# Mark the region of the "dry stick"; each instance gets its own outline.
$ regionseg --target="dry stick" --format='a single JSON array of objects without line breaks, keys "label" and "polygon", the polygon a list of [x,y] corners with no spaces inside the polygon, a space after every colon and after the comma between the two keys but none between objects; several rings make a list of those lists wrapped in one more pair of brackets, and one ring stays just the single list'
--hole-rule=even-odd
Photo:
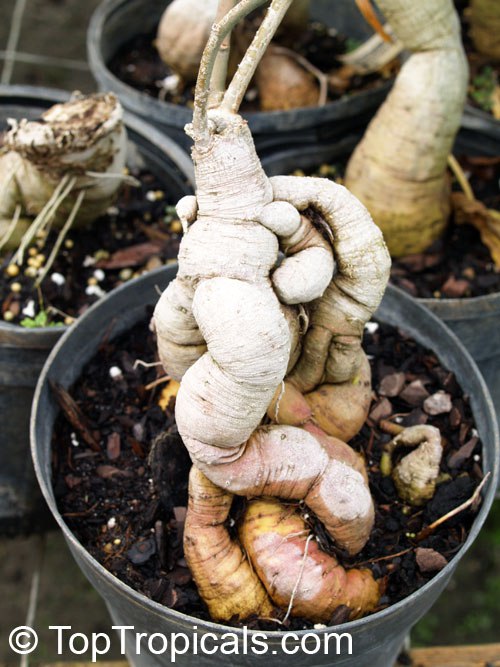
[{"label": "dry stick", "polygon": [[[227,74],[230,52],[231,34],[232,30],[227,33],[223,40],[218,51],[210,81],[209,89],[208,108],[215,107],[219,105],[222,100],[225,91]],[[237,4],[238,0],[219,0],[219,3],[215,22],[219,23],[226,15]]]},{"label": "dry stick", "polygon": [[[320,90],[319,91],[318,106],[323,106],[327,103],[328,85],[328,80],[326,75],[322,71],[317,68],[304,57],[288,48],[279,46],[274,46],[274,52],[283,54],[293,59],[307,71],[317,78]],[[331,236],[331,231],[328,226],[328,232]]]},{"label": "dry stick", "polygon": [[21,206],[19,203],[16,207],[13,217],[5,233],[0,240],[0,250],[7,241],[8,241],[14,232],[17,225],[19,221],[21,213]]},{"label": "dry stick", "polygon": [[23,237],[18,250],[15,255],[13,261],[18,264],[22,264],[25,249],[32,240],[38,231],[42,230],[48,224],[55,213],[64,200],[68,196],[76,181],[76,177],[72,178],[67,174],[64,175],[51,196],[40,212],[36,217]]},{"label": "dry stick", "polygon": [[468,180],[461,166],[454,156],[451,153],[448,157],[448,166],[452,171],[464,193],[467,199],[475,202],[476,198]]},{"label": "dry stick", "polygon": [[140,359],[136,359],[133,366],[133,369],[136,370],[138,366],[141,366],[145,368],[150,368],[160,366],[163,364],[159,361],[153,362],[146,362]]},{"label": "dry stick", "polygon": [[168,375],[164,375],[166,376],[162,376],[151,382],[143,387],[147,390],[150,390],[154,388],[159,385],[171,380],[171,377]]},{"label": "dry stick", "polygon": [[305,566],[309,544],[311,540],[314,536],[310,534],[307,539],[305,545],[304,552],[298,577],[294,586],[287,611],[285,616],[282,622],[284,624],[288,619],[291,613],[293,605],[294,600],[302,577]]},{"label": "dry stick", "polygon": [[72,209],[66,221],[57,238],[56,242],[41,274],[37,279],[34,286],[38,287],[46,276],[53,264],[56,258],[64,239],[72,225],[84,199],[85,195],[85,190],[80,190]]},{"label": "dry stick", "polygon": [[199,71],[195,89],[193,120],[193,128],[199,137],[199,141],[208,138],[207,104],[210,84],[213,70],[219,49],[226,36],[238,22],[267,0],[241,0],[219,23],[214,25],[201,59]]},{"label": "dry stick", "polygon": [[221,105],[221,109],[231,113],[237,113],[241,104],[244,95],[259,63],[264,53],[292,2],[292,0],[273,0],[249,47],[240,63],[237,71],[227,89]]},{"label": "dry stick", "polygon": [[470,506],[473,505],[478,498],[481,491],[492,472],[488,472],[476,488],[472,496],[466,501],[441,517],[419,532],[416,536],[416,541],[421,541],[427,537],[439,526],[454,516],[466,509]]},{"label": "dry stick", "polygon": [[388,560],[404,555],[408,553],[414,549],[414,547],[410,547],[399,552],[380,557],[373,559],[366,560],[356,564],[356,569],[364,565],[369,564],[375,563],[383,561]]},{"label": "dry stick", "polygon": [[364,18],[369,24],[380,36],[385,42],[393,42],[393,38],[385,31],[374,10],[371,0],[355,0],[357,6]]}]

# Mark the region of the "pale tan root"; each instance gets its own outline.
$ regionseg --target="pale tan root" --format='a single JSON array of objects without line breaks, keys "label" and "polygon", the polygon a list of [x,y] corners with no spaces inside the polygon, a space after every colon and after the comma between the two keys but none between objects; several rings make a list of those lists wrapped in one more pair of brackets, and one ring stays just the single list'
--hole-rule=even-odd
[{"label": "pale tan root", "polygon": [[288,426],[270,426],[257,429],[245,444],[226,453],[226,463],[217,447],[213,447],[213,462],[202,461],[200,457],[207,458],[209,449],[205,444],[184,437],[184,441],[197,467],[215,484],[232,493],[248,497],[267,496],[296,500],[303,500],[324,524],[326,529],[338,544],[352,554],[359,552],[368,539],[374,520],[374,507],[364,475],[359,472],[359,459],[344,442],[344,448],[333,442],[335,456],[331,455],[317,437],[300,428]]},{"label": "pale tan root", "polygon": [[495,60],[500,60],[500,3],[496,0],[470,0],[469,16],[471,29],[471,36],[478,52],[486,56]]},{"label": "pale tan root", "polygon": [[264,499],[249,502],[239,530],[240,539],[259,577],[274,603],[285,610],[291,605],[291,615],[304,617],[316,622],[327,623],[338,606],[343,605],[349,607],[351,620],[375,610],[380,598],[379,586],[369,570],[345,570],[334,557],[322,551],[315,540],[310,538],[310,529],[294,507],[284,506],[276,500]]},{"label": "pale tan root", "polygon": [[[8,152],[2,156],[0,166],[0,182],[5,181],[2,172],[6,165],[12,178],[7,193],[2,198],[0,217],[7,219],[12,215],[17,205],[22,206],[21,225],[10,239],[6,247],[12,249],[20,243],[20,230],[27,231],[26,218],[41,214],[62,183],[66,181],[72,185],[65,190],[65,196],[53,207],[43,224],[63,227],[71,214],[78,208],[72,224],[76,226],[88,224],[104,213],[113,202],[122,183],[126,152],[126,134],[122,119],[122,109],[116,97],[111,94],[97,94],[85,97],[75,96],[68,102],[55,105],[42,114],[42,121],[14,120],[4,139],[4,144]],[[75,206],[85,191],[85,205],[80,208]]]},{"label": "pale tan root", "polygon": [[371,372],[369,362],[365,355],[358,373],[353,379],[343,383],[321,385],[314,391],[304,395],[289,382],[285,381],[276,391],[266,413],[274,423],[298,426],[309,424],[316,424],[326,433],[347,442],[358,433],[366,420],[371,402]]},{"label": "pale tan root", "polygon": [[390,93],[372,121],[349,161],[345,181],[346,185],[366,206],[382,230],[392,256],[421,252],[443,233],[450,212],[449,187],[446,172],[447,158],[459,127],[466,94],[468,71],[461,40],[458,18],[451,0],[381,0],[378,4],[391,26],[396,36],[413,54],[403,66]]},{"label": "pale tan root", "polygon": [[278,176],[270,179],[275,199],[288,202],[301,211],[311,206],[317,210],[330,228],[334,241],[334,255],[337,265],[337,272],[322,297],[311,304],[310,325],[304,340],[301,357],[288,378],[302,393],[309,392],[322,384],[345,382],[356,376],[364,358],[361,343],[365,323],[369,320],[381,301],[389,275],[390,259],[380,231],[374,224],[363,205],[343,187],[325,179],[287,176]]},{"label": "pale tan root", "polygon": [[194,465],[190,472],[189,485],[189,502],[184,531],[184,554],[201,596],[207,604],[211,616],[214,620],[227,621],[234,617],[243,620],[253,614],[269,617],[273,611],[273,606],[260,580],[237,542],[232,541],[225,525],[232,504],[232,495],[222,490],[210,482]]},{"label": "pale tan root", "polygon": [[399,495],[404,501],[416,506],[422,505],[433,497],[440,468],[440,464],[443,452],[440,432],[437,428],[427,425],[419,425],[406,428],[384,448],[391,458],[395,450],[400,446],[417,448],[404,457],[399,462],[392,470],[392,477]]},{"label": "pale tan root", "polygon": [[304,397],[312,412],[312,420],[328,434],[348,442],[360,431],[367,418],[370,406],[372,393],[371,386],[371,372],[368,360],[364,354],[364,359],[355,377],[347,382],[336,384],[323,384],[314,391],[309,393]]}]

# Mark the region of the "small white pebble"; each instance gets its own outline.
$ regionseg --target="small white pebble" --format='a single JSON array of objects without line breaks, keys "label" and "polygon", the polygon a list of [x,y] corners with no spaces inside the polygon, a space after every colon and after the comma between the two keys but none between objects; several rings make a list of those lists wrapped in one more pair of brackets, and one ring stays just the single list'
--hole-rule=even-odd
[{"label": "small white pebble", "polygon": [[86,268],[93,266],[96,263],[97,259],[91,256],[88,255],[84,258],[82,266]]},{"label": "small white pebble", "polygon": [[76,434],[75,432],[71,432],[70,437],[72,446],[77,447],[78,447],[80,443],[79,442],[76,436]]},{"label": "small white pebble", "polygon": [[403,419],[403,417],[399,416],[394,418],[394,421],[399,424],[400,423],[402,423]]},{"label": "small white pebble", "polygon": [[481,459],[480,455],[479,454],[475,454],[473,457],[473,459],[475,462],[479,462]]},{"label": "small white pebble", "polygon": [[116,519],[115,517],[111,517],[108,521],[107,524],[107,528],[111,530],[112,529],[116,526]]},{"label": "small white pebble", "polygon": [[378,330],[379,326],[379,324],[378,323],[369,321],[365,325],[365,329],[369,334],[373,334],[374,333]]},{"label": "small white pebble", "polygon": [[112,379],[116,379],[122,377],[123,374],[121,369],[117,366],[112,366],[109,370],[109,374]]},{"label": "small white pebble", "polygon": [[479,437],[479,434],[476,428],[472,428],[471,431],[472,436],[475,437]]},{"label": "small white pebble", "polygon": [[100,282],[104,280],[106,276],[105,272],[101,269],[97,269],[93,272],[93,276],[97,279],[96,280]]},{"label": "small white pebble", "polygon": [[151,202],[152,202],[156,201],[157,197],[156,196],[156,192],[154,191],[148,191],[146,194],[146,199]]},{"label": "small white pebble", "polygon": [[181,81],[181,77],[177,74],[174,74],[167,76],[163,79],[157,83],[164,91],[174,93],[178,91]]},{"label": "small white pebble", "polygon": [[56,272],[54,272],[50,277],[53,283],[54,282],[56,285],[60,286],[64,285],[66,281],[65,277],[60,273]]},{"label": "small white pebble", "polygon": [[109,206],[106,212],[106,213],[111,216],[116,216],[119,214],[119,210],[118,207],[114,206]]},{"label": "small white pebble", "polygon": [[318,624],[314,624],[314,628],[315,630],[319,630],[326,629],[327,626],[326,625],[321,623],[316,623]]},{"label": "small white pebble", "polygon": [[97,285],[88,285],[85,290],[86,295],[89,296],[96,296],[100,298],[101,297],[105,295],[106,293],[102,288]]},{"label": "small white pebble", "polygon": [[30,300],[27,304],[22,310],[23,315],[24,315],[29,318],[34,318],[35,314],[35,304],[34,300]]},{"label": "small white pebble", "polygon": [[133,273],[132,269],[128,268],[125,268],[120,271],[119,276],[120,280],[126,281],[130,279],[132,277]]}]

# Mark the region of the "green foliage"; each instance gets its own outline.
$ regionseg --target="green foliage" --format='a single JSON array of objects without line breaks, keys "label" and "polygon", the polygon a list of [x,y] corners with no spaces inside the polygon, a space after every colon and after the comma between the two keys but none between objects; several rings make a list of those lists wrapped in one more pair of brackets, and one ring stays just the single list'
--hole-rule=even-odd
[{"label": "green foliage", "polygon": [[362,41],[355,38],[349,37],[347,37],[345,43],[345,53],[349,53],[353,51],[359,47],[363,42]]},{"label": "green foliage", "polygon": [[493,93],[498,83],[496,74],[492,67],[486,65],[473,79],[471,85],[470,95],[475,102],[485,111],[491,112],[493,103]]},{"label": "green foliage", "polygon": [[57,322],[49,321],[49,316],[47,310],[42,310],[33,318],[27,317],[23,319],[20,323],[20,325],[26,328],[53,327],[59,326],[63,326],[63,322]]}]

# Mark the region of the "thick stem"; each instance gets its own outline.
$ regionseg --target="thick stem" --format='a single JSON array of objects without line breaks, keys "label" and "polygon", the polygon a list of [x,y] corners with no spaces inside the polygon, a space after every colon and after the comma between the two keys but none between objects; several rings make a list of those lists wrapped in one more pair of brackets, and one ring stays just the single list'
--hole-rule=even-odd
[{"label": "thick stem", "polygon": [[240,20],[258,7],[266,2],[266,0],[242,0],[230,11],[229,11],[221,21],[213,26],[210,36],[202,56],[195,91],[193,121],[193,130],[198,142],[206,141],[208,137],[207,107],[210,81],[219,50],[224,40]]},{"label": "thick stem", "polygon": [[500,60],[500,3],[496,0],[471,0],[470,7],[470,14],[471,36],[478,51],[482,54],[497,61]]},{"label": "thick stem", "polygon": [[[208,101],[208,108],[218,106],[222,100],[226,86],[226,79],[230,54],[231,34],[231,30],[224,39],[217,54],[213,69],[209,87],[210,91]],[[219,0],[218,10],[216,17],[216,23],[219,23],[236,5],[239,0]]]},{"label": "thick stem", "polygon": [[273,0],[265,16],[235,74],[225,94],[220,109],[233,113],[237,113],[245,93],[259,63],[271,40],[293,0]]},{"label": "thick stem", "polygon": [[370,124],[362,140],[351,157],[346,173],[346,185],[366,206],[384,233],[391,255],[396,256],[421,252],[442,234],[450,212],[449,185],[446,176],[447,159],[460,123],[467,85],[467,65],[461,41],[458,19],[451,0],[426,0],[416,3],[411,0],[380,0],[379,5],[401,43],[414,53],[404,65],[390,94]]}]

